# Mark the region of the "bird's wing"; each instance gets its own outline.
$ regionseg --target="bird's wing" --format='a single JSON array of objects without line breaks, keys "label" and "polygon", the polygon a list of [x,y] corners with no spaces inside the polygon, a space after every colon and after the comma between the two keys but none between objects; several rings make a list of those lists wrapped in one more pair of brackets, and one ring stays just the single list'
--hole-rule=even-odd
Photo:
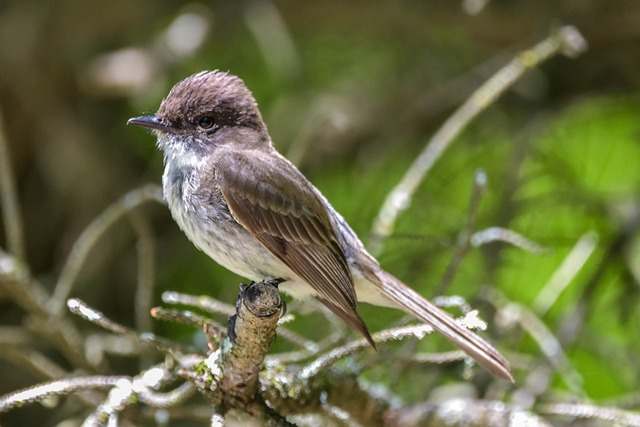
[{"label": "bird's wing", "polygon": [[317,298],[331,310],[360,332],[374,345],[365,325],[356,310],[356,296],[350,271],[345,255],[340,247],[325,204],[312,186],[290,162],[274,152],[268,154],[268,161],[264,152],[233,151],[224,153],[216,159],[216,176],[223,196],[235,220],[240,224],[267,249],[317,292]]}]

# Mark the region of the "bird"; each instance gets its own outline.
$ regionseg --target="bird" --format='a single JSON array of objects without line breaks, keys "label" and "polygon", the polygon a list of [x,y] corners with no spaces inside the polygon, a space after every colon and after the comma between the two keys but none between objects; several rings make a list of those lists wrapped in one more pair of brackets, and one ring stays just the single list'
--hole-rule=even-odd
[{"label": "bird", "polygon": [[276,150],[253,94],[240,78],[228,72],[215,70],[196,73],[175,84],[163,100],[156,114],[131,118],[127,123],[149,129],[157,138],[157,146],[164,153],[163,194],[173,218],[192,243],[220,265],[241,276],[256,282],[275,280],[281,290],[295,298],[315,298],[362,335],[375,349],[375,343],[357,309],[358,302],[399,309],[429,325],[496,377],[513,382],[509,362],[490,344],[474,332],[458,324],[451,315],[425,298],[381,267],[348,224],[323,195],[294,165]]}]

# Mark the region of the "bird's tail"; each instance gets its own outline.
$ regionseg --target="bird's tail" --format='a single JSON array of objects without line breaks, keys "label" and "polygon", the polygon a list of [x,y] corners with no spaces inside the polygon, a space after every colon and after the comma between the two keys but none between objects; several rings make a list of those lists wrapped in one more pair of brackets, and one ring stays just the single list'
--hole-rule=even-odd
[{"label": "bird's tail", "polygon": [[449,341],[472,357],[481,366],[495,376],[513,382],[508,361],[491,345],[474,332],[456,323],[452,316],[426,299],[395,277],[380,268],[373,274],[377,277],[370,279],[379,290],[399,308],[418,319],[429,324]]}]

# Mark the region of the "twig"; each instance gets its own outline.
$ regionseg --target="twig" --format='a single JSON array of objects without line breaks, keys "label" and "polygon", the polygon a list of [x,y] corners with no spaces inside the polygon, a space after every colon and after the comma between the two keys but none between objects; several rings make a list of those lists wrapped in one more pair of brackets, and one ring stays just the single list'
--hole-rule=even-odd
[{"label": "twig", "polygon": [[248,2],[244,8],[244,19],[250,32],[253,36],[269,70],[275,76],[284,80],[297,77],[300,69],[300,58],[288,29],[286,23],[274,2],[268,1]]},{"label": "twig", "polygon": [[159,186],[150,184],[129,192],[109,207],[87,227],[76,241],[61,272],[53,294],[48,304],[52,313],[59,314],[63,311],[64,307],[75,281],[91,250],[110,227],[132,210],[145,203],[152,201],[163,203],[162,192]]},{"label": "twig", "polygon": [[167,309],[160,307],[156,307],[151,310],[151,314],[155,319],[176,323],[184,324],[194,328],[202,329],[208,341],[210,348],[217,348],[222,340],[227,336],[227,331],[225,327],[219,323],[193,312],[186,310]]},{"label": "twig", "polygon": [[[297,363],[315,356],[320,352],[329,348],[333,347],[343,340],[342,334],[334,334],[329,335],[320,342],[310,341],[309,340],[304,343],[300,342],[298,345],[303,349],[295,351],[280,353],[267,356],[266,363],[284,364],[289,363]],[[277,332],[281,337],[283,328],[279,327]],[[297,342],[290,341],[294,344]]]},{"label": "twig", "polygon": [[112,387],[122,380],[128,378],[123,376],[92,376],[88,377],[68,378],[54,381],[23,389],[4,396],[0,397],[0,413],[5,412],[16,407],[35,402],[40,401],[50,396],[57,395],[65,395],[79,390],[96,389],[107,389]]},{"label": "twig", "polygon": [[72,298],[67,301],[67,305],[70,312],[109,331],[113,332],[117,334],[132,335],[137,334],[132,330],[108,318],[101,312],[90,307],[80,299]]},{"label": "twig", "polygon": [[473,247],[478,247],[496,241],[502,241],[529,252],[537,254],[542,254],[549,251],[548,249],[512,230],[499,227],[490,227],[474,233],[470,238],[470,242]]},{"label": "twig", "polygon": [[320,401],[322,409],[328,414],[334,418],[338,420],[345,425],[349,427],[361,427],[361,424],[356,421],[348,412],[337,406],[330,403],[328,397],[328,393],[324,391],[320,393]]},{"label": "twig", "polygon": [[0,353],[0,357],[11,361],[15,364],[21,365],[36,376],[44,380],[49,380],[61,378],[70,375],[67,371],[44,354],[27,348],[20,347],[14,348],[10,346],[3,346],[3,350]]},{"label": "twig", "polygon": [[401,356],[401,360],[418,364],[446,364],[466,359],[468,356],[463,351],[457,350],[451,350],[453,351],[434,353],[417,353],[406,356]]},{"label": "twig", "polygon": [[[162,307],[155,307],[151,310],[151,314],[155,319],[176,323],[184,324],[194,328],[202,329],[208,324],[215,323],[210,319],[190,311],[184,310],[166,309]],[[217,324],[217,326],[223,329],[221,325]]]},{"label": "twig", "polygon": [[15,257],[24,260],[26,256],[23,229],[22,217],[17,195],[16,188],[5,131],[4,128],[3,117],[0,110],[0,202],[4,219],[4,228],[7,238],[7,248]]},{"label": "twig", "polygon": [[509,405],[500,401],[458,397],[452,397],[440,403],[423,403],[410,407],[393,410],[388,413],[386,426],[395,427],[442,426],[446,425],[450,427],[473,426],[509,427],[514,426],[541,427],[552,427],[550,424],[536,414],[522,409],[514,405]]},{"label": "twig", "polygon": [[135,322],[137,331],[142,332],[152,331],[152,322],[148,312],[151,308],[153,299],[155,262],[155,249],[153,235],[151,228],[147,219],[137,211],[131,211],[129,216],[132,227],[138,238],[136,247],[137,253],[138,268],[136,292],[134,297],[135,303]]},{"label": "twig", "polygon": [[196,389],[192,383],[188,382],[185,382],[171,391],[162,393],[154,392],[151,389],[147,389],[143,392],[139,392],[139,398],[141,402],[157,408],[165,408],[173,406],[185,401],[191,397],[195,393]]},{"label": "twig", "polygon": [[168,352],[197,353],[197,349],[186,347],[182,345],[157,336],[149,332],[139,333],[106,317],[103,313],[86,305],[81,299],[69,299],[67,304],[69,311],[98,326],[106,330],[113,332],[117,334],[126,335],[131,337],[142,343],[149,343],[153,345],[161,351]]},{"label": "twig", "polygon": [[[301,378],[312,378],[320,372],[344,358],[370,347],[365,339],[360,339],[349,343],[341,347],[335,348],[325,355],[319,356],[311,363],[301,370],[300,374]],[[374,333],[372,337],[376,343],[381,343],[401,340],[410,337],[421,339],[425,336],[433,332],[433,328],[427,324],[417,324],[419,325],[404,326],[388,329]],[[473,310],[463,316],[455,320],[464,327],[471,329],[483,329],[487,326],[482,320],[477,317],[477,311]]]},{"label": "twig", "polygon": [[320,348],[319,344],[289,329],[282,327],[278,327],[278,336],[301,348],[305,351],[310,355],[316,353]]},{"label": "twig", "polygon": [[48,298],[48,294],[42,285],[33,279],[30,275],[27,266],[19,259],[11,255],[0,250],[0,283],[9,294],[14,301],[27,312],[33,315],[48,316],[49,313],[44,305]]},{"label": "twig", "polygon": [[[306,379],[314,377],[321,371],[336,363],[337,361],[356,353],[371,348],[365,339],[359,339],[332,350],[328,353],[318,357],[311,363],[301,370],[300,377]],[[432,333],[433,329],[430,325],[424,324],[407,326],[389,329],[372,334],[372,337],[376,343],[399,340],[412,336],[419,339],[428,334]]]},{"label": "twig", "polygon": [[471,95],[466,102],[455,111],[436,133],[405,174],[401,181],[388,195],[373,224],[371,247],[373,253],[381,252],[384,241],[393,232],[398,215],[409,207],[414,193],[428,172],[465,126],[492,103],[527,71],[560,52],[570,57],[575,57],[586,50],[587,43],[575,27],[566,26],[552,32],[550,36],[530,49],[520,53],[508,64],[500,70]]},{"label": "twig", "polygon": [[171,291],[167,291],[162,293],[162,301],[168,304],[182,304],[203,309],[211,313],[216,313],[230,316],[236,313],[236,311],[234,307],[208,296],[197,296]]},{"label": "twig", "polygon": [[609,421],[617,425],[633,427],[640,427],[640,415],[615,408],[609,407],[602,407],[584,404],[560,403],[543,404],[539,407],[539,411],[544,414],[553,415],[560,415],[573,418],[590,419],[597,419],[605,421]]},{"label": "twig", "polygon": [[460,233],[454,254],[441,281],[436,294],[440,295],[444,294],[454,278],[460,263],[471,246],[470,240],[474,229],[479,205],[487,186],[487,178],[486,174],[482,169],[475,172],[468,213],[465,227]]},{"label": "twig", "polygon": [[139,401],[149,406],[157,408],[165,408],[180,404],[193,395],[196,390],[192,384],[187,382],[168,392],[160,392],[154,391],[174,380],[176,376],[168,370],[161,364],[152,367],[131,378],[125,377],[118,380],[110,391],[107,397],[84,421],[83,427],[111,425],[121,412],[129,406]]},{"label": "twig", "polygon": [[220,414],[219,413],[215,413],[211,416],[210,425],[212,427],[223,427],[225,423],[224,417]]},{"label": "twig", "polygon": [[[235,308],[216,299],[206,296],[197,296],[171,291],[167,291],[162,294],[162,301],[169,304],[181,304],[190,306],[200,308],[209,312],[222,314],[230,316],[236,313]],[[319,350],[318,344],[305,338],[286,328],[279,327],[289,319],[288,315],[279,319],[278,324],[278,336],[306,350],[311,355]]]},{"label": "twig", "polygon": [[[136,251],[137,255],[137,276],[136,291],[134,297],[136,330],[139,332],[148,332],[152,331],[152,319],[149,313],[153,303],[155,282],[155,244],[152,230],[147,217],[143,215],[137,210],[134,210],[129,213],[130,222],[137,237]],[[151,365],[154,361],[153,356],[149,353],[150,347],[142,345],[139,363],[140,368],[145,368]]]},{"label": "twig", "polygon": [[578,273],[584,266],[596,248],[598,239],[596,233],[586,233],[576,243],[569,254],[565,258],[560,266],[538,294],[533,304],[534,311],[540,316],[544,316],[555,302],[559,296],[568,286]]},{"label": "twig", "polygon": [[106,399],[98,405],[94,411],[83,422],[82,427],[105,427],[113,425],[119,425],[118,418],[118,414],[135,402],[135,394],[133,388],[132,379],[128,378],[121,378],[111,389]]},{"label": "twig", "polygon": [[[518,323],[535,341],[551,365],[570,390],[576,395],[584,395],[583,384],[583,379],[570,362],[559,341],[536,314],[532,311],[518,303],[511,302],[505,305],[500,311],[500,315],[510,323]],[[492,298],[494,301],[499,298]]]}]

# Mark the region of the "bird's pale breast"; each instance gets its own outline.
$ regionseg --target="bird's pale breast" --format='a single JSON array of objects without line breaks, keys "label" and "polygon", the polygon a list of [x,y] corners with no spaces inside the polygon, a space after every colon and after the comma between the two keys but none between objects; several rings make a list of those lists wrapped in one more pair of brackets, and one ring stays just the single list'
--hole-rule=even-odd
[{"label": "bird's pale breast", "polygon": [[278,278],[298,282],[297,276],[279,260],[269,252],[234,219],[218,188],[203,188],[197,180],[199,174],[195,173],[196,168],[168,163],[163,176],[163,193],[174,219],[193,244],[222,266],[243,277],[256,281]]}]

